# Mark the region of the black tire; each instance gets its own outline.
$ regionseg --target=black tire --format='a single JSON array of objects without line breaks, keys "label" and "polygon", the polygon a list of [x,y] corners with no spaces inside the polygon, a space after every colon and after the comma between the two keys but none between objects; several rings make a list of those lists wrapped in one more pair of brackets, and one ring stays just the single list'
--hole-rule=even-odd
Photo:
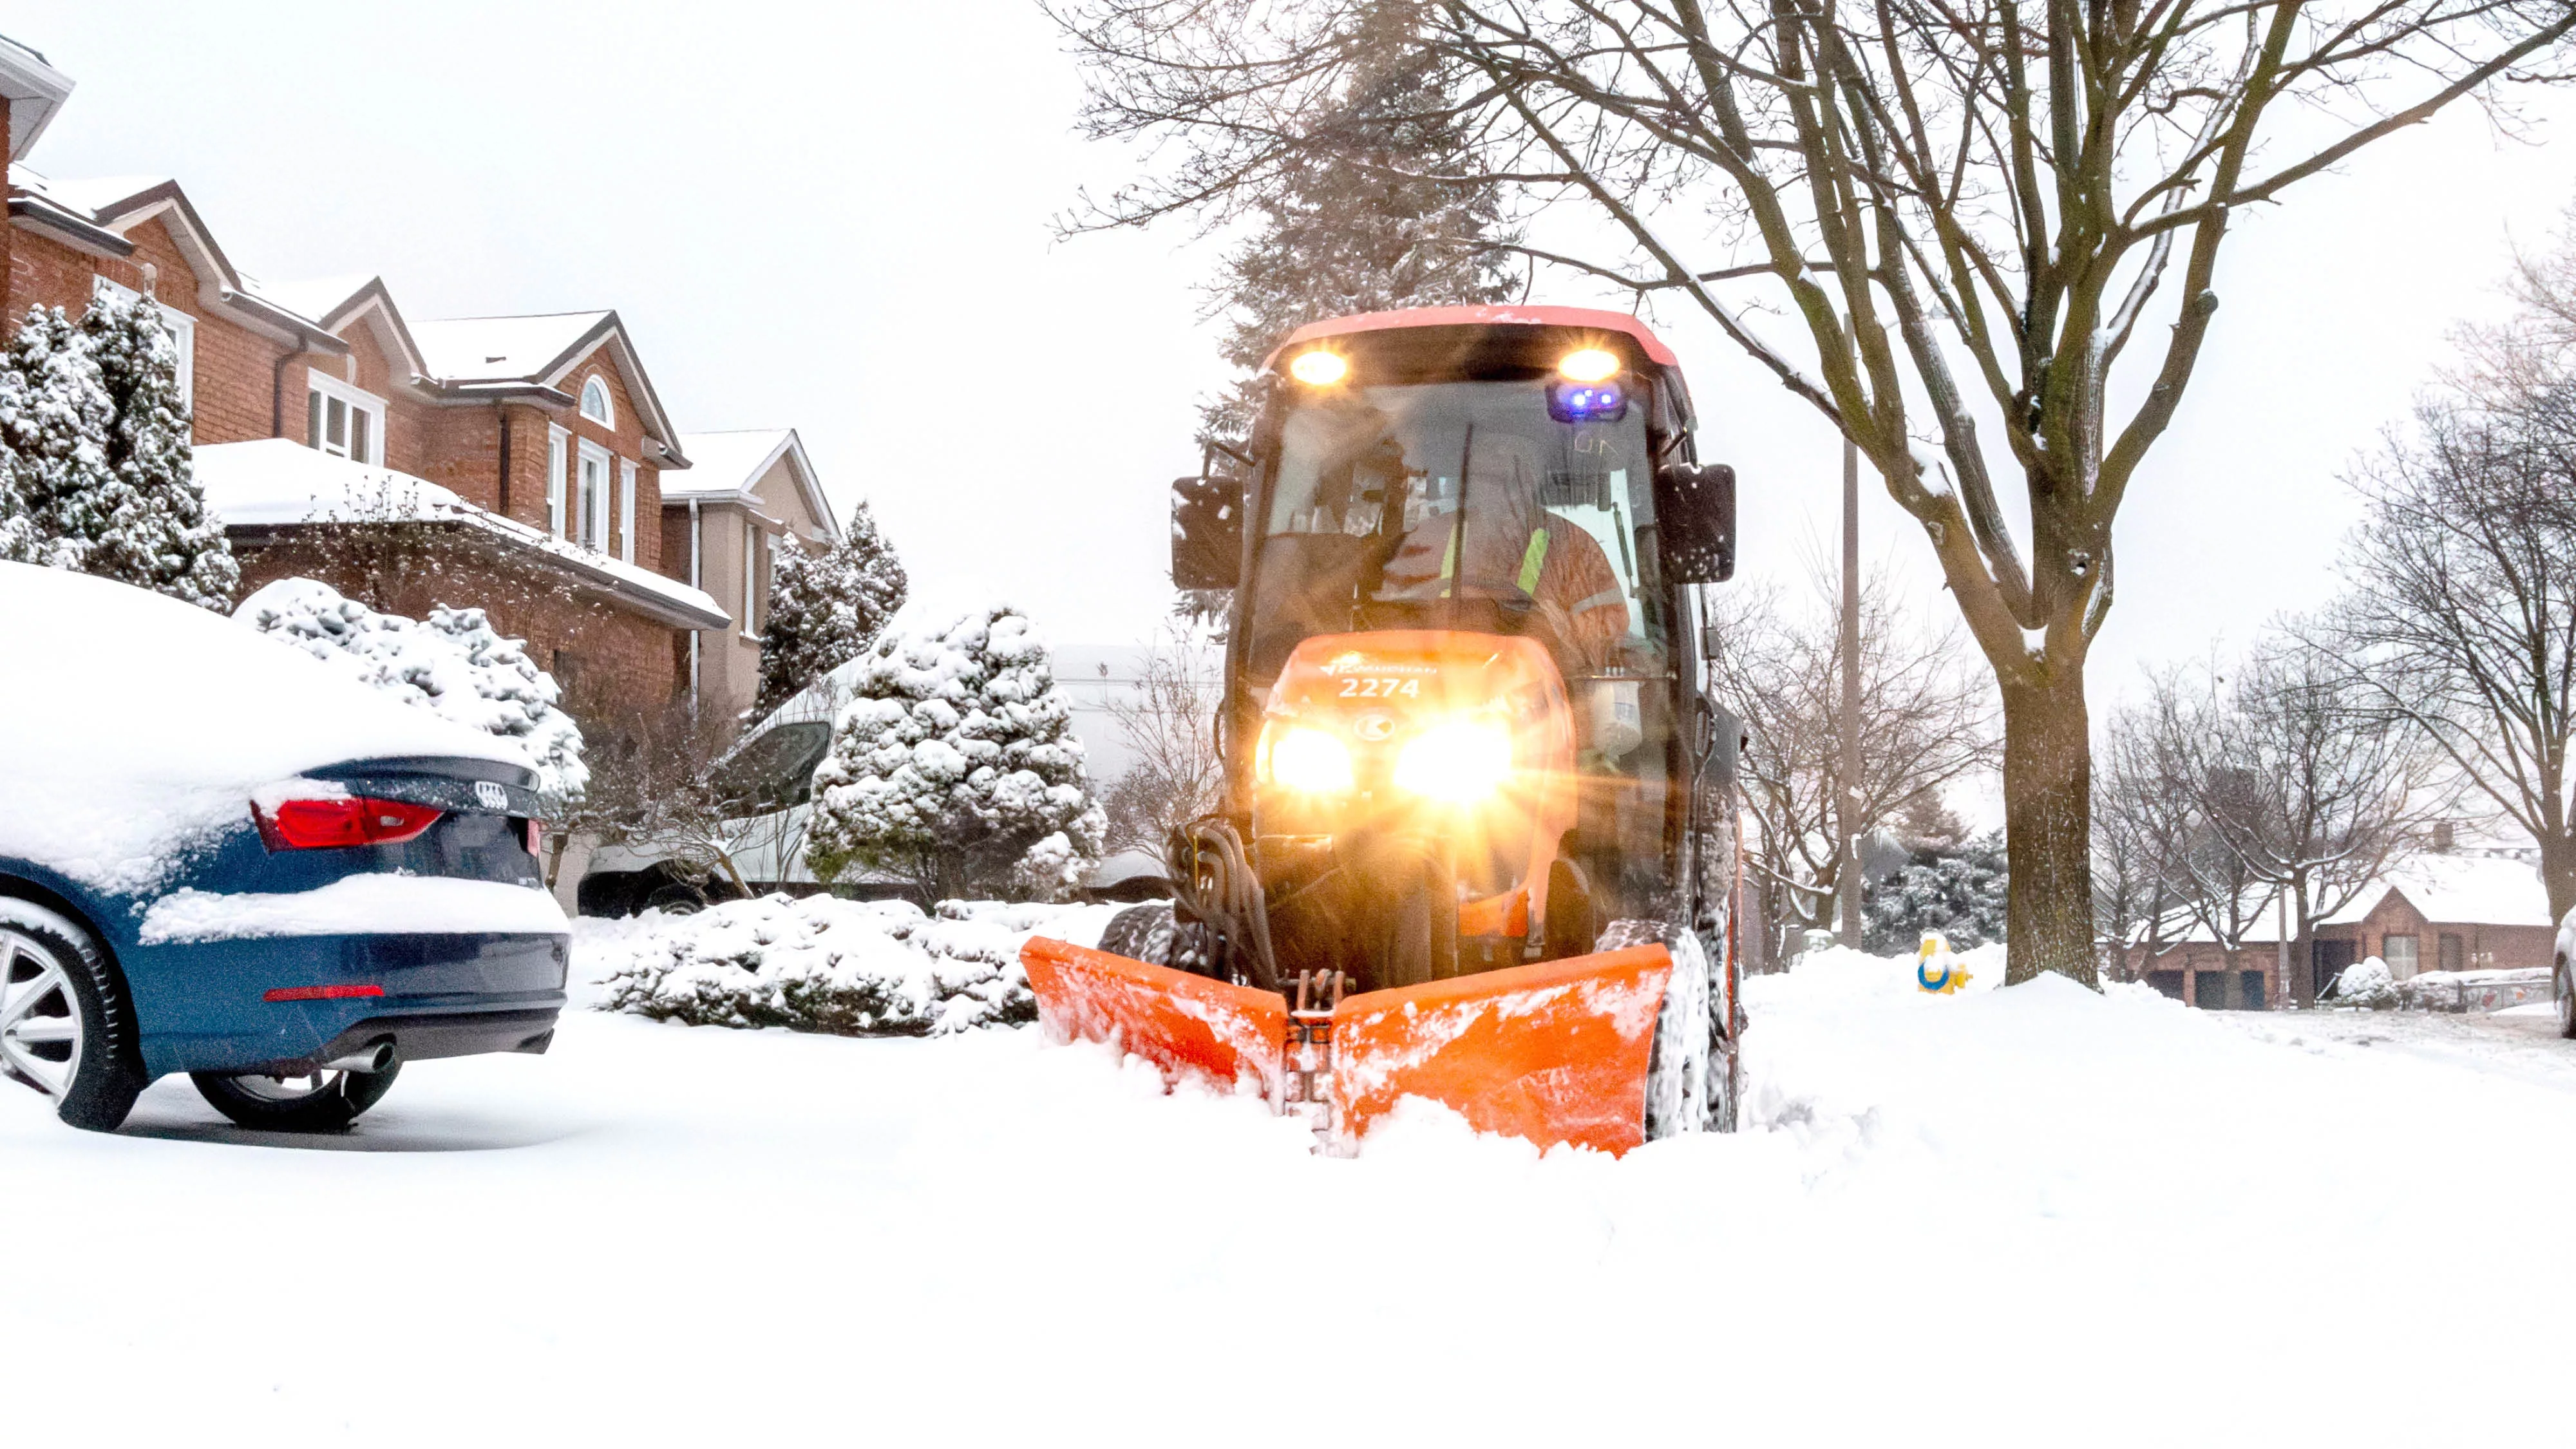
[{"label": "black tire", "polygon": [[191,1080],[205,1100],[237,1125],[254,1130],[305,1133],[343,1131],[388,1093],[400,1071],[399,1062],[377,1072],[323,1072],[306,1079],[282,1080],[254,1074],[191,1073]]},{"label": "black tire", "polygon": [[1603,931],[1595,949],[1609,951],[1661,943],[1673,957],[1674,969],[1658,1012],[1648,1071],[1645,1135],[1651,1141],[1697,1132],[1733,1132],[1738,1128],[1741,1072],[1738,1035],[1731,1027],[1733,1011],[1723,972],[1712,962],[1696,934],[1660,920],[1630,919],[1611,922]]},{"label": "black tire", "polygon": [[659,910],[672,915],[692,915],[704,911],[709,903],[704,893],[694,886],[676,882],[662,885],[647,894],[641,905],[641,910]]},{"label": "black tire", "polygon": [[55,1100],[58,1117],[74,1127],[107,1133],[122,1125],[149,1079],[142,1066],[138,1026],[120,973],[95,935],[66,916],[29,901],[0,896],[0,1073],[37,1088]]},{"label": "black tire", "polygon": [[1132,906],[1114,915],[1101,935],[1098,950],[1160,966],[1170,966],[1175,929],[1174,907],[1170,901],[1157,901]]},{"label": "black tire", "polygon": [[2576,1039],[2576,976],[2571,976],[2570,964],[2563,959],[2557,962],[2553,977],[2553,995],[2557,1010],[2561,1037],[2567,1039]]}]

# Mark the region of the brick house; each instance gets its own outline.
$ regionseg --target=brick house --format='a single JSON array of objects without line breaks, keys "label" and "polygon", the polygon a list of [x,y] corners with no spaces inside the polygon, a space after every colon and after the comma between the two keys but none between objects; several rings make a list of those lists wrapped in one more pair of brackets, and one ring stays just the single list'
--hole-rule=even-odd
[{"label": "brick house", "polygon": [[182,383],[193,408],[199,475],[241,558],[245,593],[277,578],[308,571],[348,589],[315,552],[316,525],[395,494],[419,505],[423,524],[457,531],[500,575],[540,577],[546,587],[480,598],[405,597],[392,606],[416,615],[435,603],[485,605],[503,632],[523,637],[587,712],[653,712],[685,696],[690,641],[701,631],[732,632],[733,616],[685,579],[685,559],[665,557],[661,479],[690,465],[623,323],[613,311],[411,322],[378,278],[271,287],[235,267],[176,181],[153,178],[53,180],[15,163],[71,89],[36,53],[0,40],[0,86],[10,117],[9,226],[0,229],[0,316],[56,305],[76,315],[104,290],[153,295],[181,346]]},{"label": "brick house", "polygon": [[[2358,893],[2348,906],[2316,922],[2306,962],[2315,990],[2321,995],[2343,969],[2368,956],[2379,956],[2400,981],[2431,970],[2546,968],[2552,964],[2555,930],[2549,916],[2546,891],[2533,864],[2514,852],[2455,851],[2412,856]],[[2256,919],[2262,922],[2230,951],[2197,925],[2176,924],[2150,948],[2133,942],[2125,953],[2131,975],[2188,1004],[2210,1009],[2275,1010],[2288,1000],[2288,985],[2281,977],[2276,911],[2267,897]],[[2299,969],[2293,941],[2292,970]]]},{"label": "brick house", "polygon": [[2555,934],[2545,888],[2534,865],[2514,853],[2455,852],[2417,856],[2358,896],[2352,905],[2318,923],[2312,969],[2320,988],[2348,965],[2372,955],[2381,958],[2400,981],[2431,970],[2547,968],[2552,964]]},{"label": "brick house", "polygon": [[686,563],[682,575],[732,610],[739,627],[695,634],[688,663],[690,686],[703,708],[721,718],[741,717],[756,700],[773,562],[782,539],[793,534],[811,551],[827,550],[842,540],[841,529],[797,433],[786,429],[687,434],[681,439],[693,468],[665,483],[662,494],[663,555]]}]

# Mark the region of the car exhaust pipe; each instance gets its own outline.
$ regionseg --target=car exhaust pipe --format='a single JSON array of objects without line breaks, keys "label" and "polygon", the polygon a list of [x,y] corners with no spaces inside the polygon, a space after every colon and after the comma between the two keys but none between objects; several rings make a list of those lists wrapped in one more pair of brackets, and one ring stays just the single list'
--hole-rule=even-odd
[{"label": "car exhaust pipe", "polygon": [[393,1064],[395,1049],[392,1041],[373,1043],[355,1052],[323,1063],[322,1070],[366,1073],[377,1073],[385,1070]]}]

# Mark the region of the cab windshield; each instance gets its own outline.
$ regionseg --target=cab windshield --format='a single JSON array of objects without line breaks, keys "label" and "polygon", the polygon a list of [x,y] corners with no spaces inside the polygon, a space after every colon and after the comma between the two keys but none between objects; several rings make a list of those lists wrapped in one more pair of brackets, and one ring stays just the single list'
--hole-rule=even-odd
[{"label": "cab windshield", "polygon": [[1548,382],[1535,379],[1353,387],[1302,399],[1286,414],[1255,567],[1256,606],[1247,662],[1255,681],[1271,680],[1300,639],[1354,629],[1443,628],[1530,635],[1548,647],[1566,678],[1662,673],[1665,633],[1653,563],[1651,464],[1642,399],[1632,399],[1620,417],[1564,422],[1551,413]]}]

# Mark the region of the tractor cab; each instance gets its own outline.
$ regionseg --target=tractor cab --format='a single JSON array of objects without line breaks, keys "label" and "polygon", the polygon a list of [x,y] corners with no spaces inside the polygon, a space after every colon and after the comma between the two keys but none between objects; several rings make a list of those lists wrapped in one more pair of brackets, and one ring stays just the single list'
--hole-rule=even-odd
[{"label": "tractor cab", "polygon": [[1182,479],[1176,494],[1175,577],[1186,587],[1235,587],[1226,706],[1232,793],[1275,899],[1298,885],[1322,851],[1378,880],[1431,875],[1430,893],[1460,897],[1454,946],[1444,919],[1425,942],[1346,928],[1371,912],[1327,889],[1274,916],[1271,934],[1289,956],[1330,962],[1370,986],[1586,952],[1599,925],[1624,916],[1676,914],[1692,781],[1705,744],[1681,585],[1722,580],[1732,567],[1732,473],[1692,463],[1690,398],[1671,353],[1632,317],[1570,309],[1453,308],[1343,318],[1296,332],[1269,359],[1266,403],[1233,475]]}]

